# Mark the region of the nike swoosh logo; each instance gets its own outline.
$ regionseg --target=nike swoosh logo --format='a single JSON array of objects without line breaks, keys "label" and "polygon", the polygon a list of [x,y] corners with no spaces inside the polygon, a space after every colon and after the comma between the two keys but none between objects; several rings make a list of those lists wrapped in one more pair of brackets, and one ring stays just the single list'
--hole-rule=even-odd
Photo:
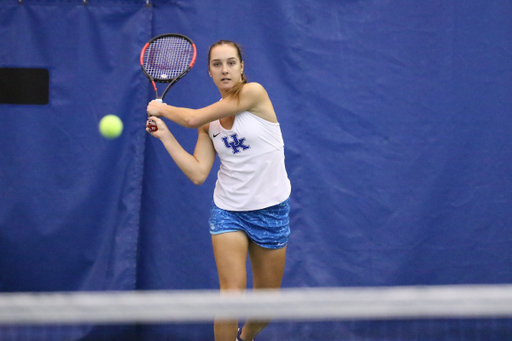
[{"label": "nike swoosh logo", "polygon": [[216,134],[213,134],[213,136],[214,138],[220,134],[220,132]]}]

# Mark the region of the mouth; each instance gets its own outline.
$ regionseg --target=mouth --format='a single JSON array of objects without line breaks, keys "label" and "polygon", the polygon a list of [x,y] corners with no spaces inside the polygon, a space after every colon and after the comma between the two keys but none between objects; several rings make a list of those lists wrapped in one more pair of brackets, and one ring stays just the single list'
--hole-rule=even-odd
[{"label": "mouth", "polygon": [[226,82],[232,80],[229,78],[223,78],[222,77],[221,82]]}]

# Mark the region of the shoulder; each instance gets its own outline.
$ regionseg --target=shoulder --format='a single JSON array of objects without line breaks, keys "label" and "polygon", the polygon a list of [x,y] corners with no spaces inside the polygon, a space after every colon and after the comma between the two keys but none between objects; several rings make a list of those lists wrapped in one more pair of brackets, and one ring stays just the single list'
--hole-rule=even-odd
[{"label": "shoulder", "polygon": [[241,94],[242,96],[242,101],[246,101],[251,104],[247,110],[253,114],[273,123],[277,123],[277,118],[272,105],[271,101],[267,92],[261,84],[253,82],[245,84]]},{"label": "shoulder", "polygon": [[264,88],[260,83],[254,82],[249,82],[244,85],[244,88],[247,88],[245,87],[252,89],[259,89],[264,90]]},{"label": "shoulder", "polygon": [[252,83],[248,83],[243,86],[242,91],[243,94],[252,95],[261,95],[265,94],[266,95],[267,93],[264,87],[260,84],[255,82],[250,82]]}]

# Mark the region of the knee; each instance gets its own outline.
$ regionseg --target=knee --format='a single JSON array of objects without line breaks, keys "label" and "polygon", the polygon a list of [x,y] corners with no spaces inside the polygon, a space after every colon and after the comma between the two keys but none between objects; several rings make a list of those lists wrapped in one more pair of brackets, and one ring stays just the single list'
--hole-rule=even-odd
[{"label": "knee", "polygon": [[226,281],[220,283],[220,290],[222,291],[237,292],[237,291],[241,292],[246,290],[246,281]]}]

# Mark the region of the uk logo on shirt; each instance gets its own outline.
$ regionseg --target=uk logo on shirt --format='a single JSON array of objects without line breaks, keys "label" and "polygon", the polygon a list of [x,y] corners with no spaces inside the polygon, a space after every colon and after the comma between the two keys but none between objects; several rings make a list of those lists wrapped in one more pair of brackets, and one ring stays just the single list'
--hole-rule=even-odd
[{"label": "uk logo on shirt", "polygon": [[233,154],[237,154],[241,152],[250,148],[250,145],[244,145],[246,138],[243,138],[239,139],[236,133],[231,135],[230,134],[231,141],[228,141],[228,137],[223,137],[222,139],[226,148],[231,148],[233,153]]}]

